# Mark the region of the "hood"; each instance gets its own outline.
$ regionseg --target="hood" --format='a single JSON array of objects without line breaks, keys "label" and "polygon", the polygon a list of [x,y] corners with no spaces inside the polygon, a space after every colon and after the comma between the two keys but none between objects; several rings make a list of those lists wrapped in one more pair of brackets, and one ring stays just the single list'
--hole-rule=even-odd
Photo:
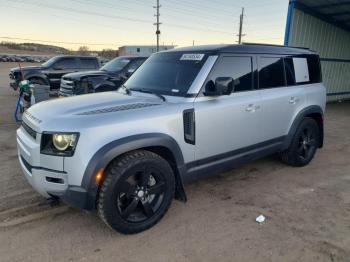
[{"label": "hood", "polygon": [[65,130],[63,129],[78,125],[94,125],[92,118],[99,119],[115,118],[122,113],[128,112],[137,114],[146,108],[154,108],[165,103],[158,98],[150,96],[131,96],[116,92],[101,92],[103,93],[98,93],[65,98],[59,98],[52,100],[42,102],[33,106],[26,110],[23,116],[25,122],[38,132],[56,130]]},{"label": "hood", "polygon": [[94,76],[102,76],[109,75],[108,72],[104,71],[101,71],[98,70],[94,71],[86,71],[71,73],[64,75],[63,79],[75,80],[79,80],[83,77]]},{"label": "hood", "polygon": [[[21,67],[24,72],[29,71],[43,70],[42,69],[44,68],[41,66],[24,66],[26,67]],[[12,67],[11,72],[19,72],[21,71],[19,67],[15,67],[17,68],[13,68]]]}]

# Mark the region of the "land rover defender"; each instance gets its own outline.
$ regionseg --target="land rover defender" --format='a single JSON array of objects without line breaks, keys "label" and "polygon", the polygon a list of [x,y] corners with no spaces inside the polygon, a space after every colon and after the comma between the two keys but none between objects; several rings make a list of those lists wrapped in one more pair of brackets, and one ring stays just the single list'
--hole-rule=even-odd
[{"label": "land rover defender", "polygon": [[89,210],[96,210],[104,222],[112,228],[125,234],[139,232],[151,227],[161,219],[168,209],[174,197],[186,201],[184,184],[199,178],[228,170],[238,165],[275,153],[279,154],[283,162],[298,167],[307,165],[313,158],[317,149],[323,146],[323,118],[326,100],[326,91],[322,82],[319,55],[307,49],[264,45],[212,45],[175,49],[154,54],[116,91],[85,95],[41,103],[30,108],[24,113],[22,125],[17,131],[18,157],[25,176],[34,189],[47,198],[54,197],[73,206]]}]

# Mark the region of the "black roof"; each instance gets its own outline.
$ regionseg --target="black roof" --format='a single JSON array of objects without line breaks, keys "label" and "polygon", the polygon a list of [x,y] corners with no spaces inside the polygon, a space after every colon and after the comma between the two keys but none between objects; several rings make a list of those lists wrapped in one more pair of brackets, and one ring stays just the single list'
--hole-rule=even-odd
[{"label": "black roof", "polygon": [[53,57],[63,58],[67,58],[71,57],[76,58],[94,58],[98,59],[97,58],[96,56],[86,55],[57,55]]},{"label": "black roof", "polygon": [[265,44],[250,44],[246,43],[246,44],[237,45],[233,44],[227,45],[228,44],[212,45],[206,45],[177,48],[161,52],[202,52],[214,54],[225,53],[240,53],[263,54],[315,54],[315,52],[311,50],[304,48],[293,47],[287,46],[271,45]]}]

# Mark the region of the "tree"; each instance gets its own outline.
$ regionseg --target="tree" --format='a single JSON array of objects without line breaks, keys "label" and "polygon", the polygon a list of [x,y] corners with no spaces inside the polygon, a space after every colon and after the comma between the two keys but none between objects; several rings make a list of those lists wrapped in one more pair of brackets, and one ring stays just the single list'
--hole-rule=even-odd
[{"label": "tree", "polygon": [[78,50],[78,54],[83,55],[88,55],[89,53],[89,48],[86,46],[80,46]]}]

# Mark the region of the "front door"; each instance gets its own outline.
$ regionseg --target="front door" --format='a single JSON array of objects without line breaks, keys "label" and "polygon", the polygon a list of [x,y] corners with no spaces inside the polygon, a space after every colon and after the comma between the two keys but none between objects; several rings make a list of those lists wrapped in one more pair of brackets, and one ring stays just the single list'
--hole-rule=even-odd
[{"label": "front door", "polygon": [[226,55],[219,58],[206,82],[213,81],[218,77],[232,77],[234,80],[234,91],[229,95],[225,95],[218,97],[206,97],[201,95],[194,101],[195,117],[196,146],[195,159],[199,162],[204,162],[220,161],[231,157],[236,154],[244,153],[245,149],[249,150],[253,146],[263,141],[262,137],[260,133],[261,118],[261,102],[259,90],[254,90],[253,85],[254,81],[253,76],[253,57],[247,56],[236,56]]},{"label": "front door", "polygon": [[79,71],[79,65],[77,59],[73,57],[65,57],[60,59],[53,65],[52,65],[50,69],[45,70],[45,72],[44,72],[47,76],[50,82],[50,86],[55,89],[60,87],[60,85],[61,77],[66,74],[74,72]]}]

